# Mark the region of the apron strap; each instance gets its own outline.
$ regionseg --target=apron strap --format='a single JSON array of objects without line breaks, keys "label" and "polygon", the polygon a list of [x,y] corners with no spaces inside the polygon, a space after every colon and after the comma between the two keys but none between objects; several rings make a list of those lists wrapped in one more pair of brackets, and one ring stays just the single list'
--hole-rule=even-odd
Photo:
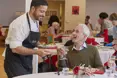
[{"label": "apron strap", "polygon": [[31,26],[28,14],[27,12],[26,16],[27,14],[27,19],[29,26],[30,32],[31,30]]},{"label": "apron strap", "polygon": [[[31,30],[31,26],[29,16],[27,12],[26,17],[27,15],[27,19],[29,26],[30,32]],[[39,30],[40,28],[37,23],[36,21],[37,27]]]}]

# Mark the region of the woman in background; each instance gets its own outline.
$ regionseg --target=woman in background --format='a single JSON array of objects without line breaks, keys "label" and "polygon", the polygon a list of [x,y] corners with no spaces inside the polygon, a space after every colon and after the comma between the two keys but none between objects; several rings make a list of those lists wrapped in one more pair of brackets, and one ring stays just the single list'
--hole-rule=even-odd
[{"label": "woman in background", "polygon": [[53,25],[51,24],[54,22],[58,22],[59,23],[60,22],[59,19],[56,15],[52,15],[49,19],[48,24],[48,28]]},{"label": "woman in background", "polygon": [[[53,38],[57,38],[63,35],[62,34],[61,32],[60,34],[60,26],[58,22],[54,22],[53,21],[52,26],[51,25],[48,29],[48,34],[51,34],[55,37]],[[56,31],[55,32],[55,30],[56,30]]]}]

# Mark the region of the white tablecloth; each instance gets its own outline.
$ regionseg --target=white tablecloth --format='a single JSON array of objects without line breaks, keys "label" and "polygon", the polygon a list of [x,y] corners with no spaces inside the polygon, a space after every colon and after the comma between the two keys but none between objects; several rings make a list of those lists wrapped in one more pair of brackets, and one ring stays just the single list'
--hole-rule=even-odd
[{"label": "white tablecloth", "polygon": [[[56,72],[52,72],[48,73],[43,73],[33,74],[27,75],[16,77],[13,78],[73,78],[73,75],[64,75],[62,74],[58,75],[54,73]],[[85,78],[108,78],[106,74],[102,74],[104,75],[97,75],[89,77],[82,77]],[[111,78],[110,76],[109,78]],[[112,78],[114,78],[113,76]]]},{"label": "white tablecloth", "polygon": [[98,49],[101,60],[103,64],[106,63],[113,54],[115,51],[112,47],[109,47],[103,46],[99,48],[98,46]]}]

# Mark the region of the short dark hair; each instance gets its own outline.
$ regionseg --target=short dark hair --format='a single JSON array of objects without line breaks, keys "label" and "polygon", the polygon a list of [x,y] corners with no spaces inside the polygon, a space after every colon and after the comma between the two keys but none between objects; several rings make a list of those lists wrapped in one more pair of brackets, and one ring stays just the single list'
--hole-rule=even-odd
[{"label": "short dark hair", "polygon": [[58,22],[59,23],[60,22],[58,16],[54,15],[53,15],[51,16],[50,17],[48,22],[49,28],[51,26],[53,22]]},{"label": "short dark hair", "polygon": [[99,16],[101,19],[105,19],[108,18],[108,14],[105,12],[101,12],[99,15]]},{"label": "short dark hair", "polygon": [[117,20],[117,14],[116,13],[112,13],[109,18],[111,21],[116,20]]},{"label": "short dark hair", "polygon": [[87,14],[86,19],[90,19],[90,16],[88,15]]},{"label": "short dark hair", "polygon": [[36,7],[41,5],[45,5],[48,6],[48,4],[46,0],[32,0],[30,7],[31,9],[32,6]]}]

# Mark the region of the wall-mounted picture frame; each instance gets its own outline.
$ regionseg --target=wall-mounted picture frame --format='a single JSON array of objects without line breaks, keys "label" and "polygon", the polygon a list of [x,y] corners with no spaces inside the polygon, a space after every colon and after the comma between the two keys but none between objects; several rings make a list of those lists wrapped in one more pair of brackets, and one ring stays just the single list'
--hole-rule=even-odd
[{"label": "wall-mounted picture frame", "polygon": [[54,10],[49,10],[46,12],[46,16],[57,15],[58,15],[58,11]]},{"label": "wall-mounted picture frame", "polygon": [[72,6],[72,15],[79,15],[79,6]]}]

